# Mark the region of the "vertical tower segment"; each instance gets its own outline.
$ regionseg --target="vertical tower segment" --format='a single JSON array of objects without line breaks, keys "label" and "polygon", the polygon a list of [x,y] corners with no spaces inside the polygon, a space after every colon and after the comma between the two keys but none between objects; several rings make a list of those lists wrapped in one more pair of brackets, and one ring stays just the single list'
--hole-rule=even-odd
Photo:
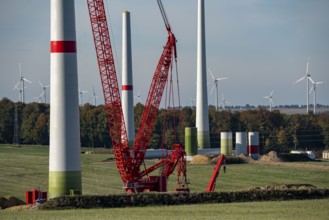
[{"label": "vertical tower segment", "polygon": [[198,0],[198,21],[197,44],[197,89],[196,112],[196,124],[198,135],[198,148],[201,149],[209,148],[210,146],[209,124],[208,107],[207,85],[206,64],[206,55],[205,32],[205,27],[204,4],[204,0]]},{"label": "vertical tower segment", "polygon": [[122,16],[123,21],[122,34],[122,107],[127,133],[128,143],[131,148],[134,144],[135,134],[134,118],[133,87],[132,64],[131,39],[130,16],[130,11],[123,11]]},{"label": "vertical tower segment", "polygon": [[51,85],[50,120],[50,138],[49,161],[49,197],[52,198],[64,195],[69,195],[71,189],[80,193],[82,192],[81,179],[80,148],[79,102],[78,95],[77,55],[75,25],[75,17],[74,0],[51,0],[51,23],[50,62]]}]

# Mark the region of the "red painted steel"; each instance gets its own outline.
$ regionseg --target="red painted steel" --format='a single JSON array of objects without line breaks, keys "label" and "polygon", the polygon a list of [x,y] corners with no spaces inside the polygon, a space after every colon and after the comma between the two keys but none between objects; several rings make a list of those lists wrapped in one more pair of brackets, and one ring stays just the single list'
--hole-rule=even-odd
[{"label": "red painted steel", "polygon": [[133,86],[131,85],[122,85],[122,90],[133,90]]},{"label": "red painted steel", "polygon": [[[177,144],[173,145],[170,157],[163,158],[160,162],[142,171],[139,169],[144,162],[144,158],[146,151],[153,129],[155,120],[157,113],[168,77],[168,73],[172,65],[172,60],[177,58],[176,47],[176,41],[166,17],[162,4],[160,0],[158,2],[168,33],[168,39],[155,71],[144,110],[142,114],[141,121],[132,151],[133,157],[131,157],[127,139],[126,129],[123,116],[118,84],[113,57],[103,0],[87,0],[88,7],[96,52],[103,90],[106,112],[109,125],[115,159],[118,170],[124,183],[125,191],[133,193],[147,191],[167,191],[167,178],[177,167],[178,179],[178,187],[175,188],[179,191],[189,191],[186,176],[186,169],[185,152],[182,144]],[[146,176],[159,167],[164,169],[160,176]],[[129,89],[129,85],[124,85],[122,89]],[[184,180],[180,182],[180,175],[184,175]]]},{"label": "red painted steel", "polygon": [[130,155],[126,129],[123,116],[118,83],[115,67],[108,28],[103,0],[87,0],[87,2],[90,18],[97,58],[105,102],[106,113],[108,121],[112,142],[113,151],[115,156],[116,165],[121,177],[124,182],[132,180],[132,161]]},{"label": "red painted steel", "polygon": [[53,53],[75,53],[77,52],[76,45],[76,41],[51,41],[50,44],[50,52]]},{"label": "red painted steel", "polygon": [[259,152],[259,146],[257,145],[249,145],[248,148],[248,154],[258,154]]},{"label": "red painted steel", "polygon": [[226,156],[222,155],[220,156],[219,157],[217,163],[214,169],[213,173],[206,189],[206,192],[213,192],[215,190],[217,177],[218,177],[221,166],[224,163],[225,157]]}]

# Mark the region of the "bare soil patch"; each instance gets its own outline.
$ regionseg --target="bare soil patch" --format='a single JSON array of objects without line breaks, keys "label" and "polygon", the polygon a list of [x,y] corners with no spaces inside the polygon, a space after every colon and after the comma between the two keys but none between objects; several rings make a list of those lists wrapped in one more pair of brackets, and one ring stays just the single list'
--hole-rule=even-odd
[{"label": "bare soil patch", "polygon": [[0,197],[0,209],[5,209],[13,206],[24,205],[25,205],[25,202],[13,196],[6,196],[4,197]]},{"label": "bare soil patch", "polygon": [[190,163],[191,164],[200,164],[198,165],[202,164],[201,165],[211,164],[215,163],[211,160],[213,159],[208,155],[195,155],[192,159]]}]

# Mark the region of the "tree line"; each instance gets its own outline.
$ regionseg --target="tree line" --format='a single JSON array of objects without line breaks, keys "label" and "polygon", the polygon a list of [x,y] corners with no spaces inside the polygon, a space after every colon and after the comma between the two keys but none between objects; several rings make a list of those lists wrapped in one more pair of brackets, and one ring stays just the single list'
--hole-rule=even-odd
[{"label": "tree line", "polygon": [[[280,152],[287,152],[293,149],[323,150],[329,148],[329,114],[325,113],[319,114],[297,114],[289,115],[274,111],[270,112],[264,108],[253,110],[238,111],[222,110],[218,111],[213,107],[209,106],[209,119],[211,147],[215,148],[220,147],[220,132],[233,132],[233,140],[235,132],[242,131],[259,131],[261,153],[266,153],[272,150]],[[49,145],[49,123],[50,109],[49,104],[35,103],[26,104],[19,102],[15,103],[5,97],[0,102],[0,143],[11,144],[15,141],[15,132],[20,144],[26,144]],[[159,148],[169,146],[175,142],[180,142],[184,143],[184,127],[195,127],[196,109],[189,107],[184,107],[179,109],[175,108],[169,109],[160,109],[156,119],[152,136],[149,145],[153,148]],[[109,130],[104,105],[93,106],[88,103],[80,107],[80,124],[81,146],[86,147],[111,147],[111,138],[109,134]],[[137,131],[144,106],[140,102],[134,107],[135,123],[136,131]]]}]

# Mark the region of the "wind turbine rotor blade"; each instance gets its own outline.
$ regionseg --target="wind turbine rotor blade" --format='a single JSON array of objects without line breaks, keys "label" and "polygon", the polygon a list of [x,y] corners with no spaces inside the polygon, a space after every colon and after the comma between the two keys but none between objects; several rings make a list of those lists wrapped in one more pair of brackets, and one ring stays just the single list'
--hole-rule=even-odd
[{"label": "wind turbine rotor blade", "polygon": [[313,84],[317,83],[310,77],[307,78],[313,83],[311,84]]},{"label": "wind turbine rotor blade", "polygon": [[214,90],[215,86],[214,84],[211,90],[210,95],[211,95]]},{"label": "wind turbine rotor blade", "polygon": [[309,92],[310,95],[312,91],[313,91],[314,87],[315,86],[312,86]]},{"label": "wind turbine rotor blade", "polygon": [[19,68],[20,78],[21,80],[22,77],[21,64],[19,64]]},{"label": "wind turbine rotor blade", "polygon": [[307,60],[306,73],[306,75],[308,75],[309,67],[309,62],[310,60],[308,56]]},{"label": "wind turbine rotor blade", "polygon": [[23,80],[27,82],[31,83],[33,83],[24,77],[22,77]]},{"label": "wind turbine rotor blade", "polygon": [[42,83],[39,81],[40,86],[43,88],[44,87]]},{"label": "wind turbine rotor blade", "polygon": [[15,90],[19,90],[18,85],[19,87],[20,81],[16,83],[13,89],[13,90],[17,89]]},{"label": "wind turbine rotor blade", "polygon": [[271,97],[267,96],[264,96],[265,99],[269,99]]},{"label": "wind turbine rotor blade", "polygon": [[313,84],[317,85],[321,85],[319,84],[327,83],[325,82],[316,82]]},{"label": "wind turbine rotor blade", "polygon": [[273,89],[270,94],[270,96],[272,96],[274,92]]},{"label": "wind turbine rotor blade", "polygon": [[213,74],[209,68],[208,69],[208,70],[210,73],[213,79],[215,80],[215,78]]},{"label": "wind turbine rotor blade", "polygon": [[217,78],[216,80],[218,81],[228,79],[228,77],[225,77],[221,78]]},{"label": "wind turbine rotor blade", "polygon": [[294,82],[293,84],[296,84],[301,81],[305,79],[306,77],[307,76],[303,76],[303,77]]}]

